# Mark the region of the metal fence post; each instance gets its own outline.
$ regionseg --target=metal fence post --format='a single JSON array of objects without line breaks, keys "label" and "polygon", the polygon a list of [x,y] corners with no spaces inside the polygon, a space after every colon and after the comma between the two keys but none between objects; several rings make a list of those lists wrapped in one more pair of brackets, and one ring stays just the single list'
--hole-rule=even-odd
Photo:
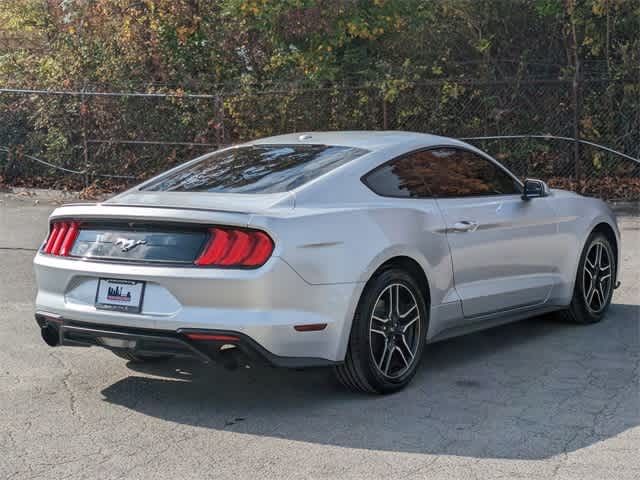
[{"label": "metal fence post", "polygon": [[223,145],[226,145],[225,117],[224,106],[224,97],[220,94],[216,92],[215,99],[216,117],[217,121],[216,130],[216,138],[217,148],[219,148]]},{"label": "metal fence post", "polygon": [[214,122],[215,134],[215,142],[218,147],[221,143],[221,126],[219,114],[219,96],[216,94],[214,98],[213,107],[213,115],[215,123]]},{"label": "metal fence post", "polygon": [[388,108],[388,103],[385,97],[384,92],[383,91],[382,102],[383,124],[383,130],[387,130],[389,129]]},{"label": "metal fence post", "polygon": [[5,176],[5,180],[10,181],[14,180],[13,179],[13,167],[14,157],[12,154],[12,150],[9,148],[6,153],[7,153],[7,163],[4,170]]},{"label": "metal fence post", "polygon": [[579,186],[582,176],[582,171],[580,159],[580,144],[579,140],[580,136],[580,121],[581,117],[580,104],[580,89],[581,85],[580,80],[580,63],[576,58],[576,62],[572,84],[572,97],[573,119],[573,133],[574,141],[573,148],[574,166],[576,181]]},{"label": "metal fence post", "polygon": [[86,87],[86,79],[83,83],[83,87],[81,93],[80,119],[81,121],[81,132],[83,147],[84,175],[85,188],[89,187],[90,179],[90,171],[88,145],[87,139],[87,135],[86,116],[88,112],[88,108],[86,102],[86,97],[85,93]]}]

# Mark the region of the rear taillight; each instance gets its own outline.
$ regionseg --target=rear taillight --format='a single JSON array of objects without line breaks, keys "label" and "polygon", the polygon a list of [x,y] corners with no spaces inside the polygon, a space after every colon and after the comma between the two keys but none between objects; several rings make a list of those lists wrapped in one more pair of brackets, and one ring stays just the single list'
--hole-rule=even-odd
[{"label": "rear taillight", "polygon": [[274,246],[272,239],[263,231],[215,227],[210,229],[210,237],[204,249],[194,263],[200,266],[211,266],[255,268],[264,264],[271,256]]},{"label": "rear taillight", "polygon": [[43,249],[43,253],[59,256],[69,256],[71,250],[79,232],[79,223],[72,221],[53,222],[50,232]]}]

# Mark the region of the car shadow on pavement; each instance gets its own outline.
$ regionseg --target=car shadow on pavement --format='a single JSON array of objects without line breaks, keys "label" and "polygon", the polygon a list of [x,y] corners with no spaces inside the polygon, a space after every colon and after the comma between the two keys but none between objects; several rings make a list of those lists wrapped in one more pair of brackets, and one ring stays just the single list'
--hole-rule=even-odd
[{"label": "car shadow on pavement", "polygon": [[128,365],[139,374],[125,378],[101,391],[107,401],[163,420],[206,428],[352,448],[490,458],[541,459],[586,447],[637,426],[640,421],[638,395],[640,306],[615,304],[603,322],[586,327],[567,324],[545,316],[430,345],[413,383],[404,391],[388,396],[361,395],[348,392],[335,383],[329,369],[312,369],[301,371],[254,368],[231,371],[178,360],[159,365]]}]

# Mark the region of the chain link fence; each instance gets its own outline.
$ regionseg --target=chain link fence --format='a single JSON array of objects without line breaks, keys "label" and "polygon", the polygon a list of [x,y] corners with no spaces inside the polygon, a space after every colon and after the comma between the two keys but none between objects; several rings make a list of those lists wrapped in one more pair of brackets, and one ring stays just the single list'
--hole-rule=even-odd
[{"label": "chain link fence", "polygon": [[[145,93],[134,92],[104,93],[87,88],[78,92],[0,89],[0,174],[6,183],[40,186],[77,187],[98,182],[106,188],[118,189],[215,148],[264,136],[296,131],[331,130],[409,130],[462,138],[477,137],[502,137],[469,140],[501,161],[521,177],[538,177],[556,186],[612,200],[640,200],[640,87],[602,80],[578,82],[558,80],[527,80],[492,82],[451,80],[447,81],[386,83],[382,85],[333,85],[309,89],[297,85],[263,88],[253,86],[210,94],[188,94],[180,91]],[[628,154],[624,156],[570,139],[582,139]],[[544,135],[565,137],[557,140]]]}]

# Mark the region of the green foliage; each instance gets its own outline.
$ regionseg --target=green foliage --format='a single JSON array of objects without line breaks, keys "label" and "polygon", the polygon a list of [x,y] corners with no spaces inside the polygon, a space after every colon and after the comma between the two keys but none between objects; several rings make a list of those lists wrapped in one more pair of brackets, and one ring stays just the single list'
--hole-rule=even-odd
[{"label": "green foliage", "polygon": [[[216,143],[241,140],[291,130],[353,128],[389,128],[430,129],[453,134],[500,133],[509,124],[526,132],[545,127],[543,115],[529,102],[520,122],[513,113],[520,96],[517,82],[526,78],[571,79],[580,63],[582,78],[605,78],[604,86],[582,94],[582,135],[614,144],[617,137],[637,144],[637,121],[616,112],[640,112],[640,2],[634,0],[353,0],[68,0],[61,2],[34,0],[0,0],[0,86],[66,89],[131,90],[177,94],[169,99],[26,98],[0,94],[0,144],[21,148],[52,162],[84,169],[84,140],[111,138]],[[89,145],[94,171],[111,171],[113,157],[133,173],[149,172],[197,153],[191,147],[180,150],[170,147],[155,152],[148,147],[127,150],[107,144]],[[514,88],[497,95],[468,84],[469,78],[489,82],[509,78]],[[568,127],[570,100],[565,92],[549,96],[550,106]],[[219,92],[222,99],[184,99],[180,96],[189,91]],[[423,83],[437,80],[442,82],[432,88],[422,88]]]}]

